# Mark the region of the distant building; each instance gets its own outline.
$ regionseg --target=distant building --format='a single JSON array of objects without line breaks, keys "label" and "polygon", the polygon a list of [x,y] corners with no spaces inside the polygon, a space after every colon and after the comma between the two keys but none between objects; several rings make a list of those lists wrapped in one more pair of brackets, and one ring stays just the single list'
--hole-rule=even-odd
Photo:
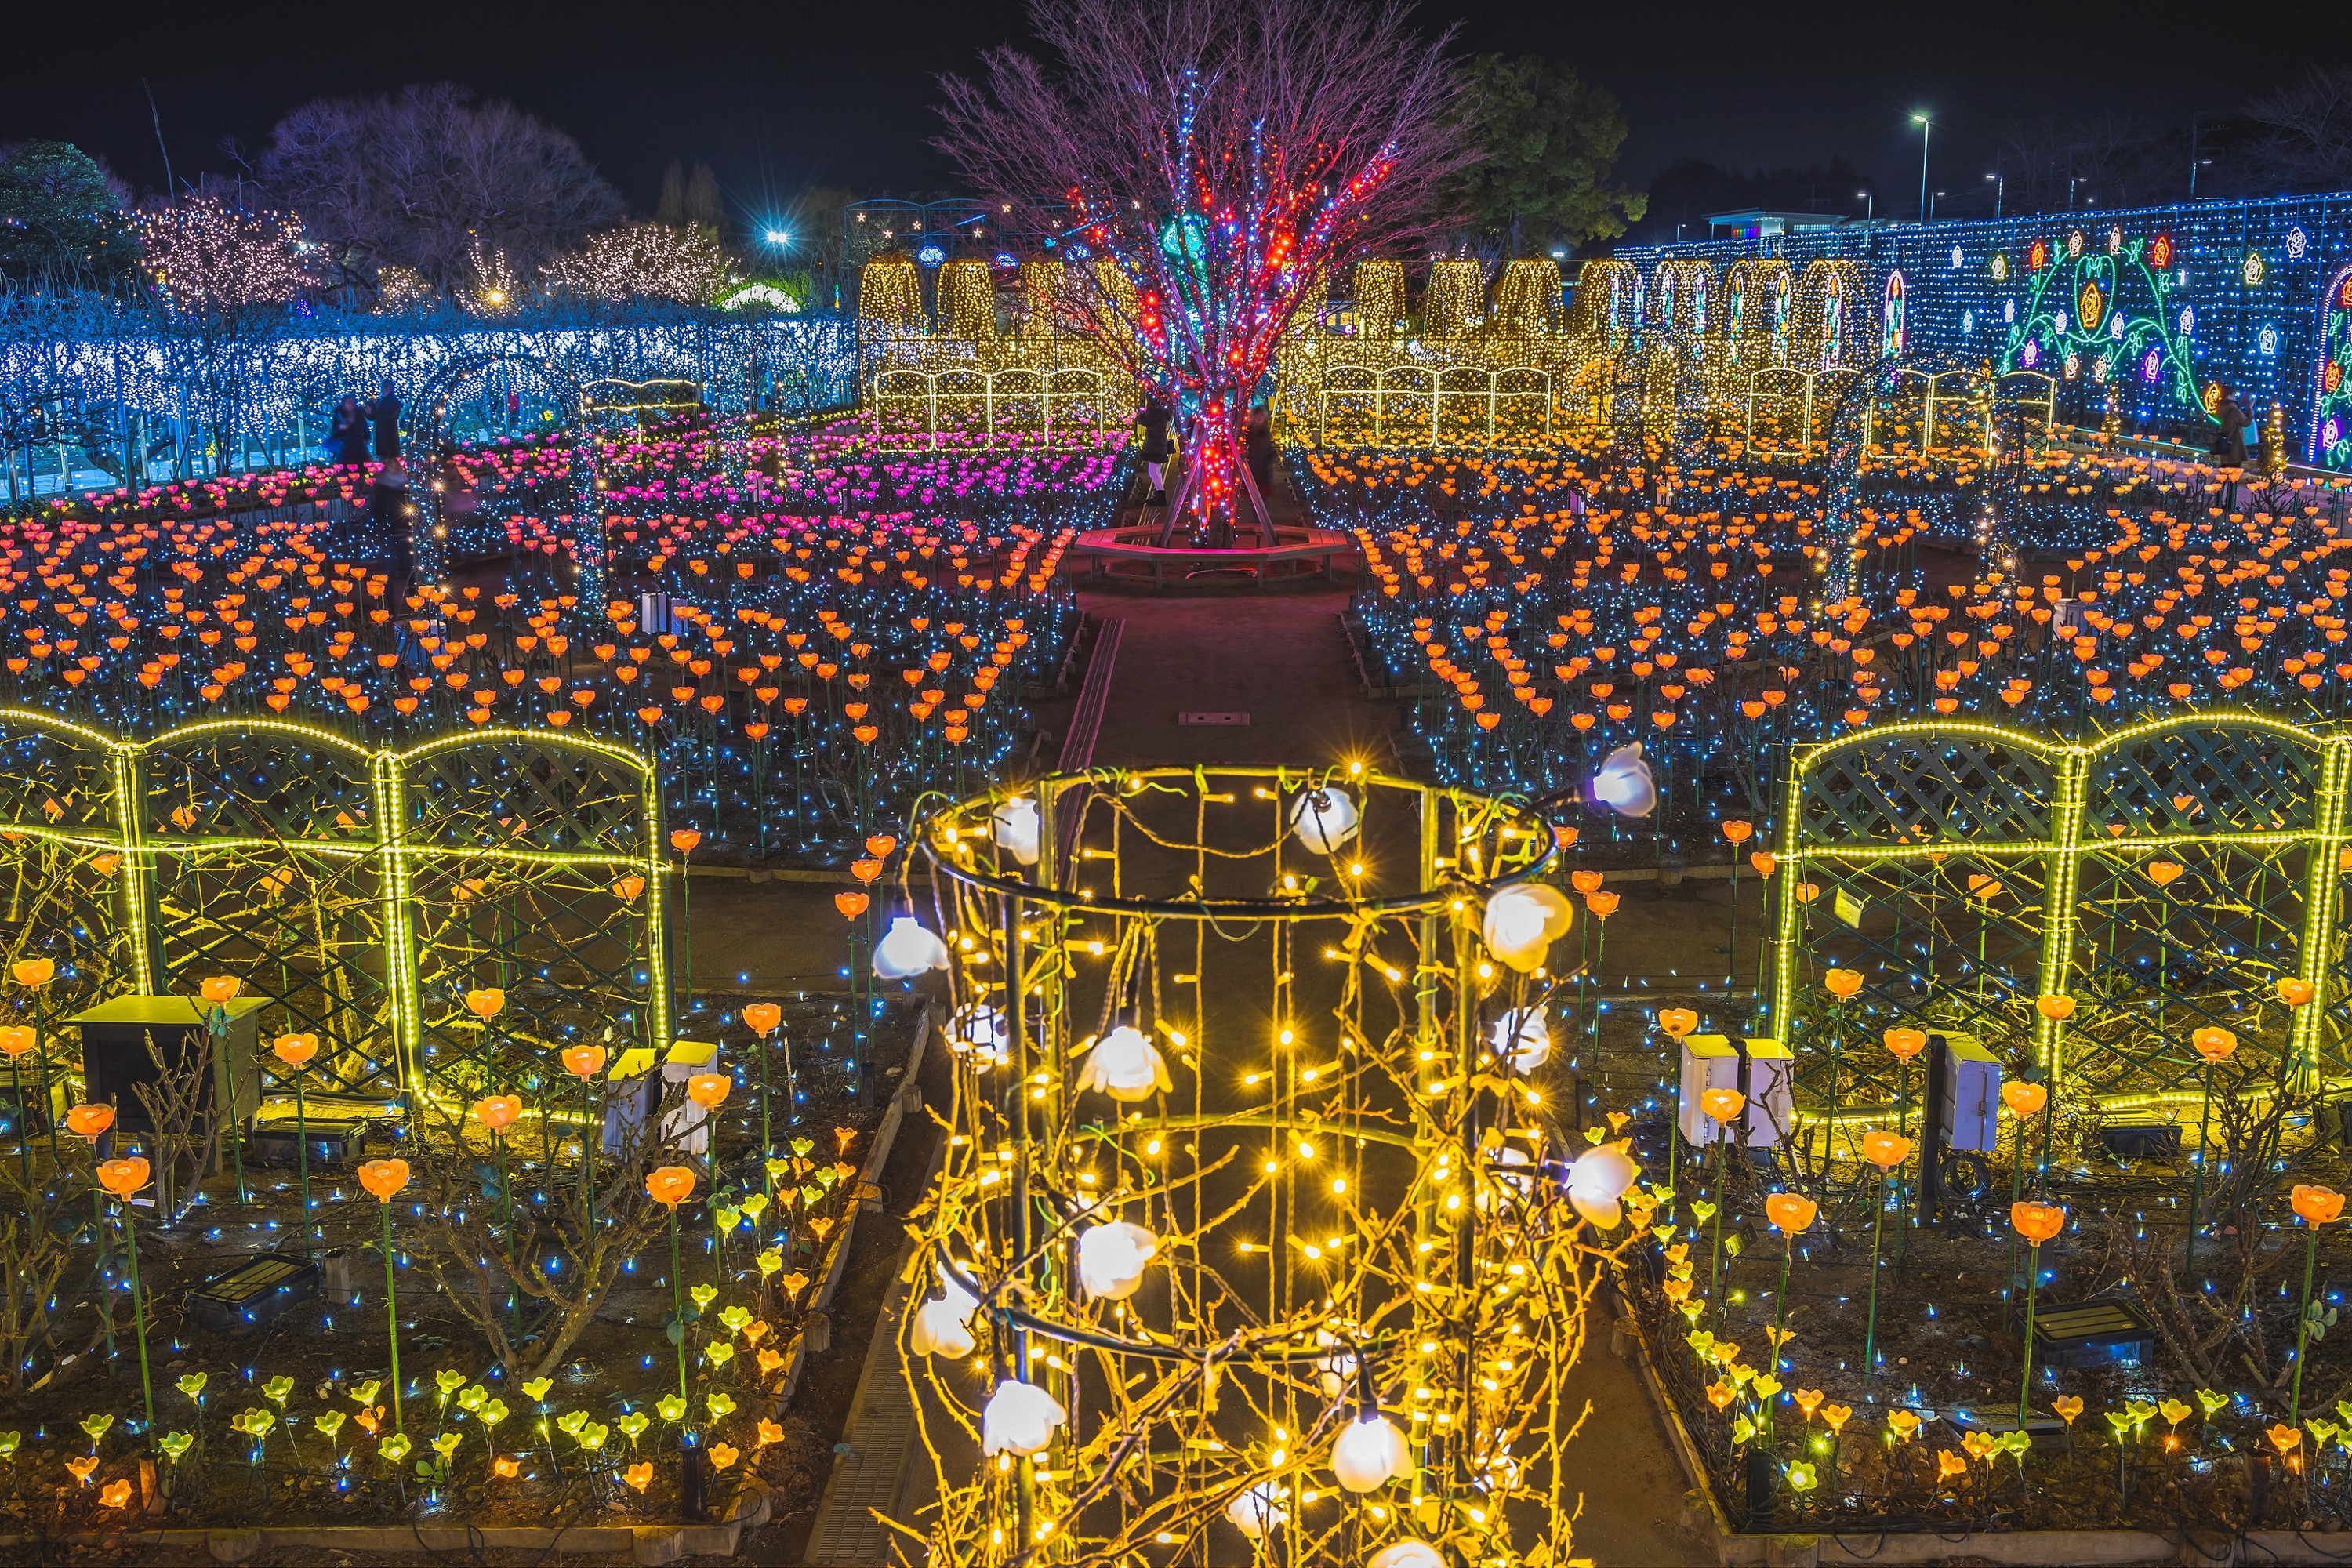
[{"label": "distant building", "polygon": [[1848,220],[1837,215],[1750,208],[1705,215],[1713,239],[1756,239],[1772,237],[1798,232],[1843,226]]}]

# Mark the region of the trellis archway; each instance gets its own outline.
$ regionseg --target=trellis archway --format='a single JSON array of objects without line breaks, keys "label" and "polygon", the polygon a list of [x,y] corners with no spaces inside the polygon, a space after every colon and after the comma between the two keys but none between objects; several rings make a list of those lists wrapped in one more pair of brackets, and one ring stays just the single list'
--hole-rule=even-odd
[{"label": "trellis archway", "polygon": [[[2228,710],[2167,717],[2076,743],[1984,723],[1937,721],[1885,725],[1796,752],[1786,786],[1779,846],[1777,936],[1764,1029],[1797,1050],[1806,1110],[1822,1115],[1881,1115],[1901,1094],[1900,1067],[1878,1044],[1889,1026],[1933,1028],[1976,1037],[2017,1074],[2049,1078],[2107,1109],[2160,1108],[2190,1100],[2197,1061],[2185,1044],[2198,1026],[2224,1026],[2283,1079],[2347,1070],[2339,931],[2352,738],[2250,712]],[[1863,976],[1852,999],[1833,999],[1822,978],[1833,966]],[[2296,1009],[2277,1001],[2281,979],[2310,984],[2315,1000]],[[2045,1016],[2036,999],[2062,994],[2076,1000],[2071,1018]]]},{"label": "trellis archway", "polygon": [[[274,719],[215,720],[184,725],[144,742],[110,738],[36,711],[0,709],[0,869],[15,920],[0,936],[8,958],[47,956],[58,963],[60,996],[79,1005],[133,992],[187,994],[207,975],[234,974],[263,1005],[263,1030],[317,1035],[311,1087],[366,1100],[506,1083],[550,1071],[556,1048],[593,1040],[664,1045],[670,1030],[661,804],[652,763],[612,742],[540,731],[492,729],[400,749],[369,749],[316,726]],[[508,996],[495,1025],[469,1014],[464,994],[495,986]]]},{"label": "trellis archway", "polygon": [[436,369],[409,405],[402,445],[411,476],[408,539],[413,577],[422,583],[446,583],[453,553],[499,552],[507,545],[503,530],[490,530],[478,510],[461,506],[453,461],[458,449],[451,410],[458,387],[498,366],[509,364],[536,374],[552,389],[564,416],[559,429],[566,445],[569,512],[559,520],[568,531],[582,597],[600,602],[604,595],[606,558],[593,432],[589,420],[590,400],[583,384],[553,361],[516,353],[493,351],[459,356]]}]

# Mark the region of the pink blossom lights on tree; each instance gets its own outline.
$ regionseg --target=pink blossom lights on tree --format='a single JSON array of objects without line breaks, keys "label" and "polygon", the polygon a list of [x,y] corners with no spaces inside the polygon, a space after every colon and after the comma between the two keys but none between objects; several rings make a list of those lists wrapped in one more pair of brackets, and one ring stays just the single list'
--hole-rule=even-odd
[{"label": "pink blossom lights on tree", "polygon": [[1114,0],[1032,0],[1032,28],[1060,58],[1057,70],[1009,47],[988,53],[984,80],[945,79],[947,132],[938,141],[980,190],[1017,216],[1006,225],[1051,235],[1065,268],[1052,307],[1057,327],[1089,338],[1178,406],[1204,514],[1221,521],[1235,511],[1244,421],[1294,313],[1334,270],[1371,249],[1393,249],[1445,224],[1439,183],[1475,155],[1449,110],[1455,87],[1436,40],[1409,31],[1402,7],[1324,0],[1175,0],[1143,7]]}]

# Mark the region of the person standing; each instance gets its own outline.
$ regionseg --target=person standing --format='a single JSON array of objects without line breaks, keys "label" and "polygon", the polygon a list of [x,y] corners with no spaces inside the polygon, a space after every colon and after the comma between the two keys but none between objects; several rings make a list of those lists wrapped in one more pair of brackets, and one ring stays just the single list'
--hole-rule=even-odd
[{"label": "person standing", "polygon": [[2245,435],[2248,421],[2231,389],[2225,385],[2221,388],[2217,417],[2221,426],[2214,440],[2213,454],[2216,466],[2223,470],[2222,506],[2232,506],[2247,459]]},{"label": "person standing", "polygon": [[335,465],[362,467],[366,464],[368,437],[365,418],[354,395],[347,393],[335,408],[331,426],[329,443],[331,462]]},{"label": "person standing", "polygon": [[1171,432],[1173,412],[1162,393],[1155,389],[1150,395],[1139,418],[1144,436],[1141,454],[1150,489],[1146,506],[1164,505],[1166,501],[1165,487],[1168,461],[1171,452]]},{"label": "person standing", "polygon": [[396,464],[401,455],[399,420],[403,405],[388,375],[381,382],[380,395],[369,409],[373,429],[375,455],[379,462],[388,467]]}]

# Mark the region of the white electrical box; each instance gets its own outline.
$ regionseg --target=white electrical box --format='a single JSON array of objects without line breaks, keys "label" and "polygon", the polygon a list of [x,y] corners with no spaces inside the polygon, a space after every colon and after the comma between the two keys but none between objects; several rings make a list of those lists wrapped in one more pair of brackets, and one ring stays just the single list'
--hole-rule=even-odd
[{"label": "white electrical box", "polygon": [[1956,1033],[1930,1034],[1930,1049],[1941,1047],[1948,1057],[1943,1088],[1942,1121],[1948,1130],[1949,1147],[1958,1150],[1989,1153],[1996,1149],[2003,1076],[2000,1060],[1973,1036]]},{"label": "white electrical box", "polygon": [[1731,1130],[1705,1113],[1700,1103],[1703,1091],[1711,1089],[1738,1089],[1741,1066],[1739,1052],[1726,1036],[1692,1034],[1683,1038],[1681,1050],[1680,1126],[1684,1141],[1695,1146],[1704,1146],[1732,1137]]},{"label": "white electrical box", "polygon": [[[707,1156],[710,1147],[709,1109],[688,1098],[667,1114],[663,1122],[663,1136],[683,1152]],[[663,1062],[661,1075],[665,1083],[683,1086],[693,1077],[718,1071],[718,1048],[715,1043],[680,1040],[673,1043]]]},{"label": "white electrical box", "polygon": [[1745,1042],[1748,1064],[1747,1143],[1751,1148],[1772,1148],[1794,1130],[1793,1100],[1795,1060],[1793,1052],[1777,1038],[1749,1037]]}]

